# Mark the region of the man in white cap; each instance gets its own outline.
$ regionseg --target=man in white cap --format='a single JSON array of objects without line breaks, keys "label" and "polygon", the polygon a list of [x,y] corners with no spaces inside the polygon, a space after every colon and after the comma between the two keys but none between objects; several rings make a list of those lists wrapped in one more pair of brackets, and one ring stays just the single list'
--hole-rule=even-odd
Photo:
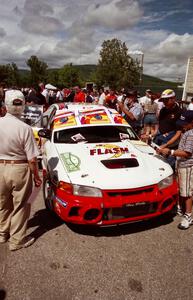
[{"label": "man in white cap", "polygon": [[38,174],[37,156],[40,154],[34,138],[32,128],[20,120],[19,119],[24,108],[25,100],[24,96],[20,90],[8,90],[5,94],[5,104],[7,112],[6,115],[0,118],[0,189],[0,244],[9,241],[9,248],[11,251],[18,250],[22,248],[30,246],[34,241],[34,237],[26,237],[27,222],[30,215],[30,204],[28,203],[28,199],[32,191],[33,179],[36,187],[41,185],[41,180]]},{"label": "man in white cap", "polygon": [[138,102],[140,103],[143,108],[144,108],[145,104],[149,102],[151,102],[151,96],[152,92],[151,89],[147,89],[145,92],[145,96],[139,98]]},{"label": "man in white cap", "polygon": [[[154,142],[162,148],[168,147],[173,149],[177,147],[178,145],[181,134],[181,128],[180,128],[176,125],[176,121],[178,120],[182,112],[181,108],[180,107],[176,101],[175,93],[172,89],[167,89],[162,92],[161,96],[162,97],[158,100],[164,103],[164,107],[160,110],[158,122],[158,131],[155,137]],[[173,168],[174,168],[175,164],[175,159],[173,158],[169,158],[168,161]]]}]

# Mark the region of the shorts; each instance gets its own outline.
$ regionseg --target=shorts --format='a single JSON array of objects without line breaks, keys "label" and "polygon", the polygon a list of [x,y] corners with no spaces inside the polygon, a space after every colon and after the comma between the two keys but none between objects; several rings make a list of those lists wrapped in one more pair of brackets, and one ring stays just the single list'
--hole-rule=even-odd
[{"label": "shorts", "polygon": [[146,114],[144,118],[144,124],[147,125],[154,125],[158,124],[158,120],[156,116],[156,114]]},{"label": "shorts", "polygon": [[193,194],[193,166],[185,168],[178,168],[177,170],[178,176],[178,180],[180,196],[185,197],[191,197]]}]

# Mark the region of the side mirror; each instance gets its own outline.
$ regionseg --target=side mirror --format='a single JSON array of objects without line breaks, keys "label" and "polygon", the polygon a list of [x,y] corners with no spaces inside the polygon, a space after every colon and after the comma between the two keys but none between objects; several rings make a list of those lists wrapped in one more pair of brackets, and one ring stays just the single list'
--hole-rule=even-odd
[{"label": "side mirror", "polygon": [[43,138],[50,139],[51,139],[51,130],[49,129],[40,129],[38,132],[38,136]]}]

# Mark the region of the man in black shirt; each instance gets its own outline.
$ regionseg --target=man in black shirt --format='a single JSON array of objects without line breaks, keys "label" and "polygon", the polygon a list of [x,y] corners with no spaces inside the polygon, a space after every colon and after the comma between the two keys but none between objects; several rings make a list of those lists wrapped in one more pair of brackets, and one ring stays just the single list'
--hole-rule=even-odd
[{"label": "man in black shirt", "polygon": [[[176,125],[176,121],[180,118],[182,111],[175,98],[175,94],[173,90],[167,89],[162,94],[160,100],[159,98],[159,102],[161,101],[163,102],[165,106],[161,109],[159,116],[159,123],[158,130],[157,134],[155,138],[155,143],[159,144],[157,145],[162,145],[167,144],[167,147],[172,145],[177,140],[178,140],[181,134],[181,130]],[[180,130],[180,135],[176,137],[176,133]],[[175,139],[173,139],[174,137],[175,135]]]},{"label": "man in black shirt", "polygon": [[[176,124],[176,121],[180,118],[182,111],[176,100],[174,91],[170,89],[168,89],[163,91],[160,99],[158,100],[163,102],[165,106],[160,110],[159,119],[158,131],[155,137],[154,142],[162,149],[166,147],[168,148],[175,149],[177,148],[182,131],[180,127],[179,129]],[[168,161],[173,168],[175,163],[175,162],[172,158],[172,162]]]}]

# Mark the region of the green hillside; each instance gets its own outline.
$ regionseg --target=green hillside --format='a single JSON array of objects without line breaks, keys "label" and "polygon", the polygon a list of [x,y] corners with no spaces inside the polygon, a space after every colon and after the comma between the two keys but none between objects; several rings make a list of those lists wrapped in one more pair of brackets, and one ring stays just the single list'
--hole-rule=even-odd
[{"label": "green hillside", "polygon": [[[163,87],[167,86],[171,88],[176,88],[179,83],[167,81],[165,81],[156,77],[154,77],[149,75],[143,74],[142,79],[142,84],[140,84],[144,87],[152,88],[155,87]],[[80,73],[81,77],[86,81],[90,80],[90,78],[93,72],[95,72],[96,68],[96,65],[73,65]],[[30,72],[29,70],[25,69],[20,69],[19,71],[21,75],[26,76],[28,76]],[[56,71],[59,69],[55,68],[51,68],[53,69],[48,69],[48,72],[52,71]]]},{"label": "green hillside", "polygon": [[[178,99],[181,99],[182,94],[182,90],[177,87],[180,84],[175,82],[170,81],[166,81],[156,77],[144,74],[143,73],[142,80],[142,81],[140,85],[136,87],[139,91],[142,96],[144,94],[146,89],[149,88],[153,90],[151,91],[157,92],[161,92],[165,89],[170,88],[175,90]],[[96,65],[89,64],[87,65],[73,65],[73,67],[77,68],[79,72],[81,77],[85,82],[90,81],[92,74],[96,69]],[[24,76],[28,76],[30,71],[22,69],[23,70],[19,70],[21,75]],[[54,70],[56,71],[59,69],[53,68],[52,69],[48,69],[48,73],[49,72]]]},{"label": "green hillside", "polygon": [[140,94],[144,94],[146,89],[150,88],[153,92],[158,93],[162,92],[164,90],[169,88],[175,90],[176,95],[179,100],[182,98],[183,89],[179,88],[178,87],[179,83],[181,85],[180,83],[170,81],[166,81],[159,78],[144,74],[142,77],[142,81],[141,85],[136,88],[139,90]]}]

